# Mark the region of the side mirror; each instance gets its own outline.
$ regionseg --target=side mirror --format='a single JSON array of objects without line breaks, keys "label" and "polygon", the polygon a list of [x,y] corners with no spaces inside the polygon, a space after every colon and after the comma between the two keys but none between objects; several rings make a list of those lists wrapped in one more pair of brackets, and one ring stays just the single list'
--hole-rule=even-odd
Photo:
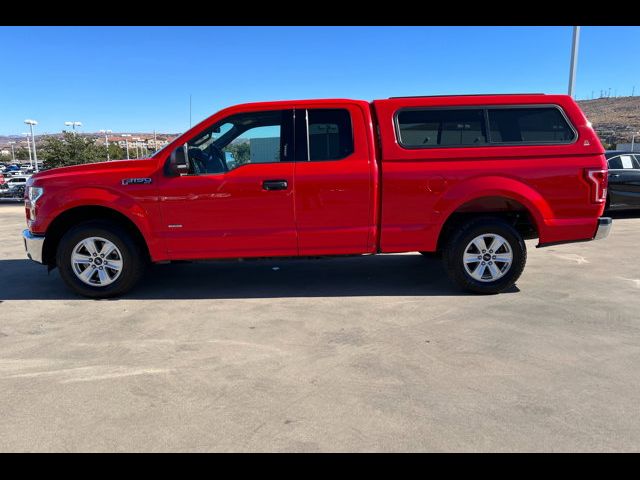
[{"label": "side mirror", "polygon": [[189,174],[190,168],[188,154],[188,145],[186,143],[181,146],[177,147],[171,154],[165,168],[165,174],[168,176],[179,176]]}]

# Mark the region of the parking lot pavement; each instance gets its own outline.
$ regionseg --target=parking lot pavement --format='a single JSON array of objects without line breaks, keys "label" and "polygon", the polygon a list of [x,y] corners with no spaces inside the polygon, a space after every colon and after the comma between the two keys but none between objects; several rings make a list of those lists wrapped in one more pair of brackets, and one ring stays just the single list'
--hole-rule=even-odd
[{"label": "parking lot pavement", "polygon": [[616,218],[609,239],[538,249],[528,240],[529,262],[514,291],[492,296],[464,295],[448,282],[439,261],[412,254],[334,259],[213,262],[154,266],[138,289],[121,299],[97,301],[79,298],[67,290],[57,274],[26,259],[20,234],[25,225],[22,205],[0,205],[0,451],[636,451],[640,449],[640,276],[637,254],[640,239],[640,218]]}]

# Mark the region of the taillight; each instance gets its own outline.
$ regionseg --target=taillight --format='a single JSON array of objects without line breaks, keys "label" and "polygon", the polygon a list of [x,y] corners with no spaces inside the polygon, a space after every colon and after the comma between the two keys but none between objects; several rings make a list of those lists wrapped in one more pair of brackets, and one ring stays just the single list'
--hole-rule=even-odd
[{"label": "taillight", "polygon": [[608,171],[605,169],[585,169],[585,176],[591,186],[591,199],[593,203],[603,203],[606,201],[608,181]]}]

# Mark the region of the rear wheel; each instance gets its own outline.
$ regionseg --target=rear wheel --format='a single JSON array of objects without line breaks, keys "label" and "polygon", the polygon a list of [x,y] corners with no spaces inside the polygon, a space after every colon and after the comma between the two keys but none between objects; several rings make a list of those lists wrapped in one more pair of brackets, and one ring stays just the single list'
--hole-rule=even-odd
[{"label": "rear wheel", "polygon": [[526,261],[526,246],[522,237],[513,227],[501,219],[486,217],[473,220],[462,226],[451,235],[444,250],[443,260],[449,276],[459,285],[466,290],[478,293],[487,294],[498,293],[514,285],[524,269]]},{"label": "rear wheel", "polygon": [[58,246],[56,262],[63,280],[72,290],[81,295],[94,298],[104,298],[122,295],[131,289],[141,277],[147,262],[145,254],[140,245],[135,242],[127,231],[115,224],[104,221],[91,221],[75,226],[63,236]]}]

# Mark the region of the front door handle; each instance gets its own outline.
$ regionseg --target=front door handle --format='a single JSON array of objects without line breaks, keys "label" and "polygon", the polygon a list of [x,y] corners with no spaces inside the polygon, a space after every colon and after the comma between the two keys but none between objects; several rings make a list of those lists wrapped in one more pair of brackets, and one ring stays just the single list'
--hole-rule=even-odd
[{"label": "front door handle", "polygon": [[288,182],[285,180],[265,180],[262,185],[264,190],[272,191],[273,190],[286,190],[288,187]]}]

